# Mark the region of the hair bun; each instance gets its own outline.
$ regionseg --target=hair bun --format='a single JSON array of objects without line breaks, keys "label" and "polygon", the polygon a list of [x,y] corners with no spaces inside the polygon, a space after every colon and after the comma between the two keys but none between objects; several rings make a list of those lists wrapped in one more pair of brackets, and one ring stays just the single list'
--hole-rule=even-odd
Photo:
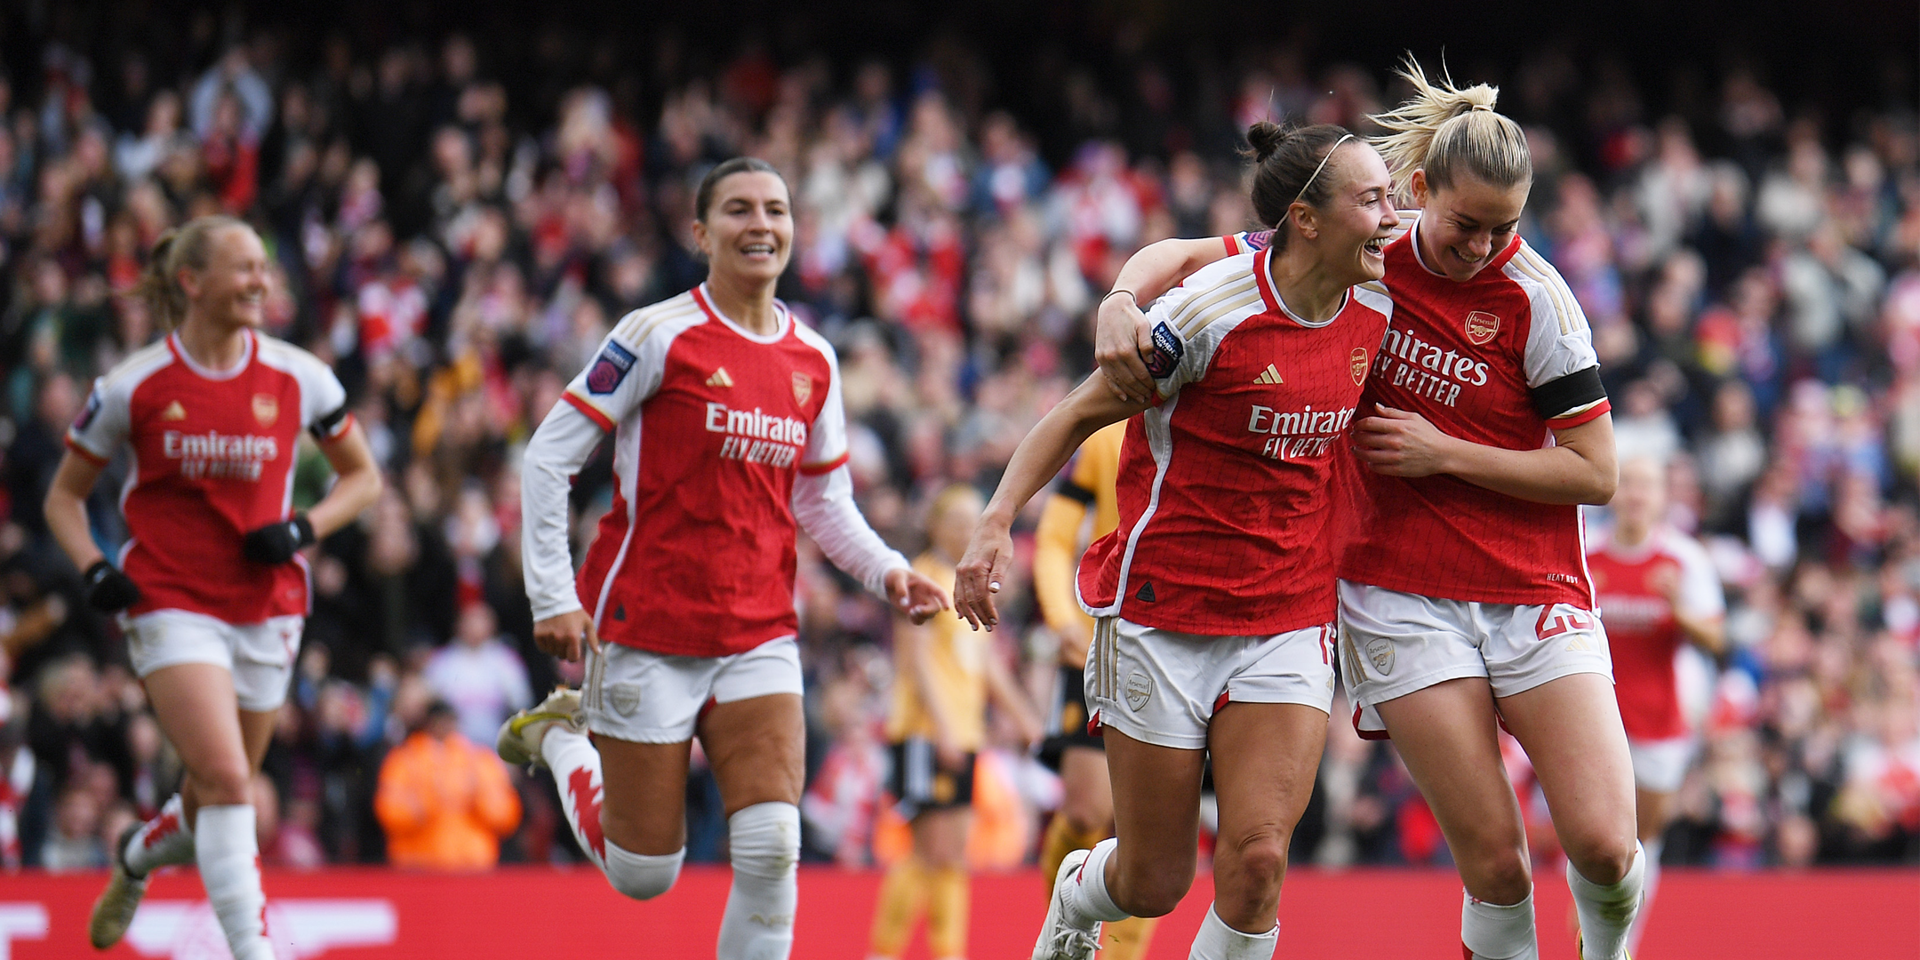
[{"label": "hair bun", "polygon": [[1256,162],[1265,162],[1289,136],[1289,131],[1278,124],[1268,121],[1259,121],[1249,127],[1246,136],[1249,144],[1252,148]]}]

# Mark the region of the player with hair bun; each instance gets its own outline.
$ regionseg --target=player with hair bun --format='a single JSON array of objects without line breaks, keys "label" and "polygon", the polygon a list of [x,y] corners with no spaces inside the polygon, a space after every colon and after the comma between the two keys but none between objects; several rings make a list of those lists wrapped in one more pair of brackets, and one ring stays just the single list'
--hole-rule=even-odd
[{"label": "player with hair bun", "polygon": [[[523,559],[538,646],[549,654],[587,662],[585,691],[562,689],[503,724],[496,746],[504,760],[549,766],[578,844],[619,892],[639,900],[670,890],[685,855],[685,792],[692,738],[699,735],[727,812],[733,880],[716,947],[722,960],[781,960],[792,950],[805,740],[794,603],[797,529],[804,528],[832,561],[917,623],[950,606],[949,595],[875,535],[853,502],[839,373],[833,348],[774,299],[775,284],[791,258],[794,223],[788,186],[770,163],[742,156],[712,167],[696,190],[693,235],[710,267],[704,284],[622,318],[540,425],[525,451],[522,479]],[[576,577],[569,547],[569,481],[611,433],[615,495]]]},{"label": "player with hair bun", "polygon": [[[1585,317],[1559,273],[1516,234],[1533,175],[1524,131],[1495,110],[1496,88],[1431,82],[1410,57],[1400,74],[1415,91],[1400,107],[1372,118],[1388,132],[1375,141],[1393,170],[1397,193],[1421,208],[1415,224],[1387,248],[1385,282],[1397,310],[1366,392],[1373,413],[1355,424],[1355,457],[1341,457],[1351,504],[1340,525],[1339,570],[1343,667],[1362,736],[1392,738],[1438,819],[1465,885],[1461,940],[1470,958],[1537,958],[1530,864],[1519,806],[1501,762],[1496,730],[1503,723],[1529,752],[1564,847],[1587,960],[1617,960],[1638,906],[1646,868],[1635,835],[1633,779],[1604,630],[1595,615],[1578,505],[1607,503],[1617,482],[1610,414]],[[1138,397],[1149,387],[1143,359],[1152,349],[1141,317],[1119,304],[1102,306],[1097,356],[1119,394]],[[1156,243],[1123,269],[1119,280],[1150,291],[1256,237]]]},{"label": "player with hair bun", "polygon": [[[306,351],[259,333],[271,273],[261,239],[243,220],[209,215],[167,232],[157,241],[138,289],[165,338],[132,354],[98,381],[67,437],[68,448],[44,502],[48,528],[84,576],[87,602],[101,612],[120,613],[134,672],[141,678],[158,723],[186,768],[181,787],[154,818],[125,832],[112,850],[112,877],[89,917],[89,939],[100,950],[119,942],[133,919],[153,868],[196,862],[212,909],[236,960],[271,960],[276,954],[265,917],[251,790],[285,699],[309,603],[309,577],[300,550],[348,523],[378,497],[382,479],[364,436],[347,410],[345,390],[328,367]],[[130,539],[113,561],[93,541],[85,500],[104,468],[123,448],[132,451],[133,468],[120,497]],[[338,476],[329,492],[305,514],[291,509],[297,449],[302,431],[310,433]]]},{"label": "player with hair bun", "polygon": [[1088,960],[1097,948],[1102,923],[1169,913],[1192,885],[1203,766],[1211,754],[1219,811],[1214,900],[1190,951],[1199,960],[1272,957],[1278,938],[1277,910],[1291,833],[1310,796],[1325,738],[1332,693],[1335,594],[1328,524],[1332,470],[1394,306],[1374,282],[1384,270],[1381,250],[1397,223],[1388,169],[1373,148],[1338,126],[1320,125],[1287,130],[1264,122],[1247,131],[1256,158],[1251,195],[1256,214],[1275,229],[1273,245],[1210,265],[1152,305],[1152,399],[1121,401],[1097,371],[1045,416],[1015,453],[957,571],[955,609],[977,627],[997,625],[995,598],[1012,560],[1011,521],[1096,429],[1127,420],[1116,488],[1119,525],[1089,549],[1078,570],[1078,599],[1097,622],[1083,677],[1094,728],[1103,730],[1117,835],[1064,857],[1034,960]]}]

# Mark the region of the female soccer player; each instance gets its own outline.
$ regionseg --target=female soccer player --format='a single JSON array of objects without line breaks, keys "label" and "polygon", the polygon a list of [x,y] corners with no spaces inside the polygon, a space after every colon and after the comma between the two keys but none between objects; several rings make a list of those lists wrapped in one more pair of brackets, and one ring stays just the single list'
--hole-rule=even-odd
[{"label": "female soccer player", "polygon": [[[1041,745],[1040,760],[1061,775],[1062,803],[1049,822],[1040,850],[1040,865],[1051,897],[1054,875],[1068,853],[1089,848],[1113,835],[1113,803],[1102,739],[1088,732],[1089,707],[1085,696],[1084,671],[1096,621],[1079,608],[1074,587],[1075,571],[1087,544],[1107,535],[1118,526],[1119,512],[1115,499],[1120,452],[1127,425],[1122,421],[1097,430],[1080,447],[1068,472],[1057,480],[1037,523],[1032,568],[1033,592],[1043,619],[1060,640],[1058,680],[1048,739]],[[1138,917],[1102,925],[1101,956],[1107,960],[1138,960],[1146,954],[1158,918]]]},{"label": "female soccer player", "polygon": [[1663,466],[1649,457],[1634,457],[1620,464],[1619,489],[1610,506],[1615,521],[1610,539],[1587,556],[1615,667],[1615,693],[1627,735],[1636,789],[1637,833],[1647,860],[1642,904],[1629,934],[1628,950],[1636,949],[1657,887],[1662,836],[1697,742],[1680,707],[1675,658],[1688,643],[1713,656],[1725,650],[1724,595],[1713,563],[1700,543],[1666,524],[1667,480]]},{"label": "female soccer player", "polygon": [[1153,306],[1155,403],[1120,402],[1097,371],[1050,412],[1019,446],[958,571],[955,608],[977,626],[997,624],[994,596],[1012,559],[1010,521],[1095,429],[1130,417],[1118,480],[1119,527],[1092,546],[1080,567],[1077,592],[1098,623],[1084,678],[1096,725],[1104,730],[1118,836],[1064,858],[1035,960],[1083,960],[1093,954],[1102,922],[1170,912],[1190,886],[1195,861],[1202,766],[1211,751],[1219,811],[1215,901],[1191,950],[1201,960],[1271,956],[1277,942],[1277,907],[1291,830],[1308,800],[1325,737],[1332,692],[1334,584],[1327,524],[1331,470],[1393,307],[1377,287],[1359,286],[1382,275],[1382,248],[1396,224],[1387,167],[1374,150],[1339,127],[1320,125],[1292,131],[1257,123],[1248,133],[1257,157],[1252,193],[1256,214],[1277,228],[1272,248],[1210,265]]},{"label": "female soccer player", "polygon": [[[785,958],[792,942],[804,736],[794,597],[796,521],[845,570],[918,622],[949,606],[948,594],[880,540],[853,505],[837,362],[830,344],[798,322],[772,294],[791,254],[793,223],[788,185],[765,161],[741,156],[716,165],[696,189],[694,236],[710,267],[700,287],[624,317],[539,427],[525,452],[523,472],[524,563],[538,646],[550,654],[588,662],[584,693],[563,689],[503,724],[497,744],[503,759],[549,765],[578,842],[619,892],[644,900],[671,888],[685,853],[684,796],[692,736],[699,734],[727,809],[733,881],[717,944],[720,958]],[[613,435],[615,494],[575,581],[568,541],[568,483],[608,432]]]},{"label": "female soccer player", "polygon": [[[48,526],[85,578],[88,602],[103,612],[121,612],[131,658],[160,725],[186,767],[183,785],[158,816],[119,839],[111,879],[90,918],[89,939],[102,950],[122,939],[156,866],[196,861],[213,910],[237,960],[270,960],[250,786],[266,751],[298,651],[309,592],[306,562],[296,551],[348,523],[377,497],[382,482],[364,437],[347,411],[344,390],[327,366],[303,350],[258,333],[270,278],[262,241],[246,223],[226,217],[202,217],[161,236],[139,287],[165,339],[136,352],[95,383],[44,503]],[[124,446],[132,451],[134,468],[121,497],[130,539],[114,563],[93,542],[85,501],[102,470]],[[328,494],[303,515],[289,508],[300,431],[310,431],[338,476]]]},{"label": "female soccer player", "polygon": [[[1537,957],[1530,869],[1520,811],[1500,761],[1495,720],[1503,722],[1529,752],[1564,846],[1587,960],[1619,958],[1640,897],[1645,869],[1634,835],[1634,781],[1615,697],[1604,631],[1594,617],[1577,504],[1608,502],[1616,484],[1611,420],[1584,316],[1558,272],[1515,234],[1531,183],[1530,153],[1519,125],[1493,111],[1496,89],[1431,84],[1411,59],[1402,73],[1416,95],[1376,121],[1392,133],[1378,141],[1401,186],[1422,210],[1415,225],[1387,248],[1385,281],[1397,310],[1367,388],[1374,414],[1356,424],[1353,499],[1339,557],[1342,641],[1358,729],[1375,737],[1389,732],[1439,821],[1466,887],[1461,939],[1472,957]],[[1100,359],[1118,396],[1140,396],[1149,383],[1141,356],[1148,338],[1115,307],[1103,312]],[[1152,253],[1153,273],[1225,255],[1227,243],[1182,241]]]},{"label": "female soccer player", "polygon": [[[887,731],[892,757],[891,791],[912,829],[912,852],[889,870],[876,904],[870,954],[875,959],[901,957],[923,909],[928,922],[928,948],[934,960],[957,960],[966,956],[966,936],[970,910],[966,853],[972,822],[975,759],[986,737],[986,713],[990,700],[1008,713],[1028,743],[1039,737],[1039,724],[1025,695],[983,635],[964,629],[964,622],[945,610],[921,625],[898,623],[894,636],[895,681]],[[939,583],[953,583],[955,565],[984,507],[979,493],[969,484],[953,484],[936,495],[928,511],[929,549],[914,560],[914,569]]]}]

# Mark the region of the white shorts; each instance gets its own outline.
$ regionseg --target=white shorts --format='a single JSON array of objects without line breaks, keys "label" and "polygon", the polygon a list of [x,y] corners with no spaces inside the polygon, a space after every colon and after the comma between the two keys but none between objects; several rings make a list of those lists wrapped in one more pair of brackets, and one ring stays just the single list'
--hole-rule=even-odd
[{"label": "white shorts", "polygon": [[156,611],[122,620],[134,674],[143,679],[163,668],[186,663],[205,663],[223,667],[231,673],[240,708],[251,712],[275,711],[284,703],[302,639],[304,618],[297,615],[275,617],[258,623],[235,625],[201,613],[170,609]]},{"label": "white shorts", "polygon": [[1229,702],[1298,703],[1330,713],[1334,682],[1332,623],[1268,636],[1218,636],[1186,634],[1139,625],[1114,616],[1097,619],[1094,641],[1085,669],[1086,699],[1093,713],[1092,724],[1116,729],[1134,739],[1174,749],[1206,749],[1209,723],[1215,712]]},{"label": "white shorts", "polygon": [[1549,606],[1500,604],[1438,599],[1343,580],[1339,582],[1341,644],[1347,688],[1356,706],[1355,727],[1362,735],[1377,738],[1386,731],[1374,708],[1382,703],[1448,680],[1471,677],[1487,678],[1496,697],[1510,697],[1560,677],[1587,672],[1612,677],[1610,654],[1604,630],[1597,615],[1565,603]]},{"label": "white shorts", "polygon": [[700,715],[710,703],[727,703],[781,693],[803,694],[802,675],[796,642],[791,636],[770,641],[746,652],[715,658],[665,655],[617,644],[605,644],[601,655],[588,654],[582,702],[590,731],[624,741],[647,743],[679,743],[692,739]]},{"label": "white shorts", "polygon": [[1645,740],[1629,738],[1628,742],[1636,786],[1647,791],[1659,793],[1674,793],[1681,787],[1695,750],[1696,742],[1690,735],[1660,740]]}]

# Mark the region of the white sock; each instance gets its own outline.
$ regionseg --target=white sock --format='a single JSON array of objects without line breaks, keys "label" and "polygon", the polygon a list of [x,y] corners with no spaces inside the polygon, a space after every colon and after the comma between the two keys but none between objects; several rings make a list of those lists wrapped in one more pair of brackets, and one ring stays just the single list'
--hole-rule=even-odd
[{"label": "white sock", "polygon": [[1063,921],[1079,929],[1091,931],[1096,924],[1125,919],[1131,915],[1116,905],[1108,892],[1105,876],[1107,864],[1117,847],[1117,838],[1109,838],[1096,845],[1080,869],[1062,880],[1067,886],[1067,892],[1063,898],[1064,912]]},{"label": "white sock", "polygon": [[1646,864],[1645,875],[1639,908],[1629,929],[1627,937],[1627,949],[1629,953],[1637,952],[1651,906],[1655,896],[1661,871],[1660,859],[1663,851],[1663,837],[1642,842],[1642,857]]},{"label": "white sock", "polygon": [[602,795],[602,777],[600,756],[588,737],[556,725],[550,726],[541,743],[541,753],[557,785],[562,809],[581,849],[602,870],[606,870],[606,853],[600,818]]},{"label": "white sock", "polygon": [[131,837],[121,854],[127,869],[136,876],[144,876],[160,866],[186,864],[194,861],[196,854],[193,829],[185,820],[182,797],[176,793],[163,806],[155,817],[143,823]]},{"label": "white sock", "polygon": [[790,803],[768,802],[745,807],[729,817],[729,846],[733,881],[719,930],[717,955],[728,960],[786,960],[792,949],[794,917],[797,905],[797,866],[800,837],[799,809]]},{"label": "white sock", "polygon": [[643,855],[628,851],[611,840],[605,843],[606,860],[605,873],[611,885],[622,894],[638,900],[647,900],[665,893],[673,887],[684,860],[685,848],[663,855]]},{"label": "white sock", "polygon": [[265,899],[259,870],[255,809],[249,804],[200,806],[194,832],[196,856],[199,871],[211,906],[225,935],[235,960],[275,960],[265,929]]},{"label": "white sock", "polygon": [[1247,934],[1230,927],[1218,915],[1211,905],[1190,949],[1189,960],[1272,960],[1277,944],[1278,924],[1263,934]]},{"label": "white sock", "polygon": [[1538,960],[1539,956],[1535,926],[1533,897],[1530,891],[1523,901],[1510,905],[1499,905],[1478,900],[1467,893],[1464,898],[1461,931],[1461,942],[1475,960]]},{"label": "white sock", "polygon": [[1625,949],[1627,934],[1639,909],[1647,868],[1646,852],[1637,844],[1632,864],[1621,881],[1608,885],[1594,884],[1581,875],[1569,861],[1566,873],[1580,921],[1584,956],[1590,960],[1617,960]]}]

